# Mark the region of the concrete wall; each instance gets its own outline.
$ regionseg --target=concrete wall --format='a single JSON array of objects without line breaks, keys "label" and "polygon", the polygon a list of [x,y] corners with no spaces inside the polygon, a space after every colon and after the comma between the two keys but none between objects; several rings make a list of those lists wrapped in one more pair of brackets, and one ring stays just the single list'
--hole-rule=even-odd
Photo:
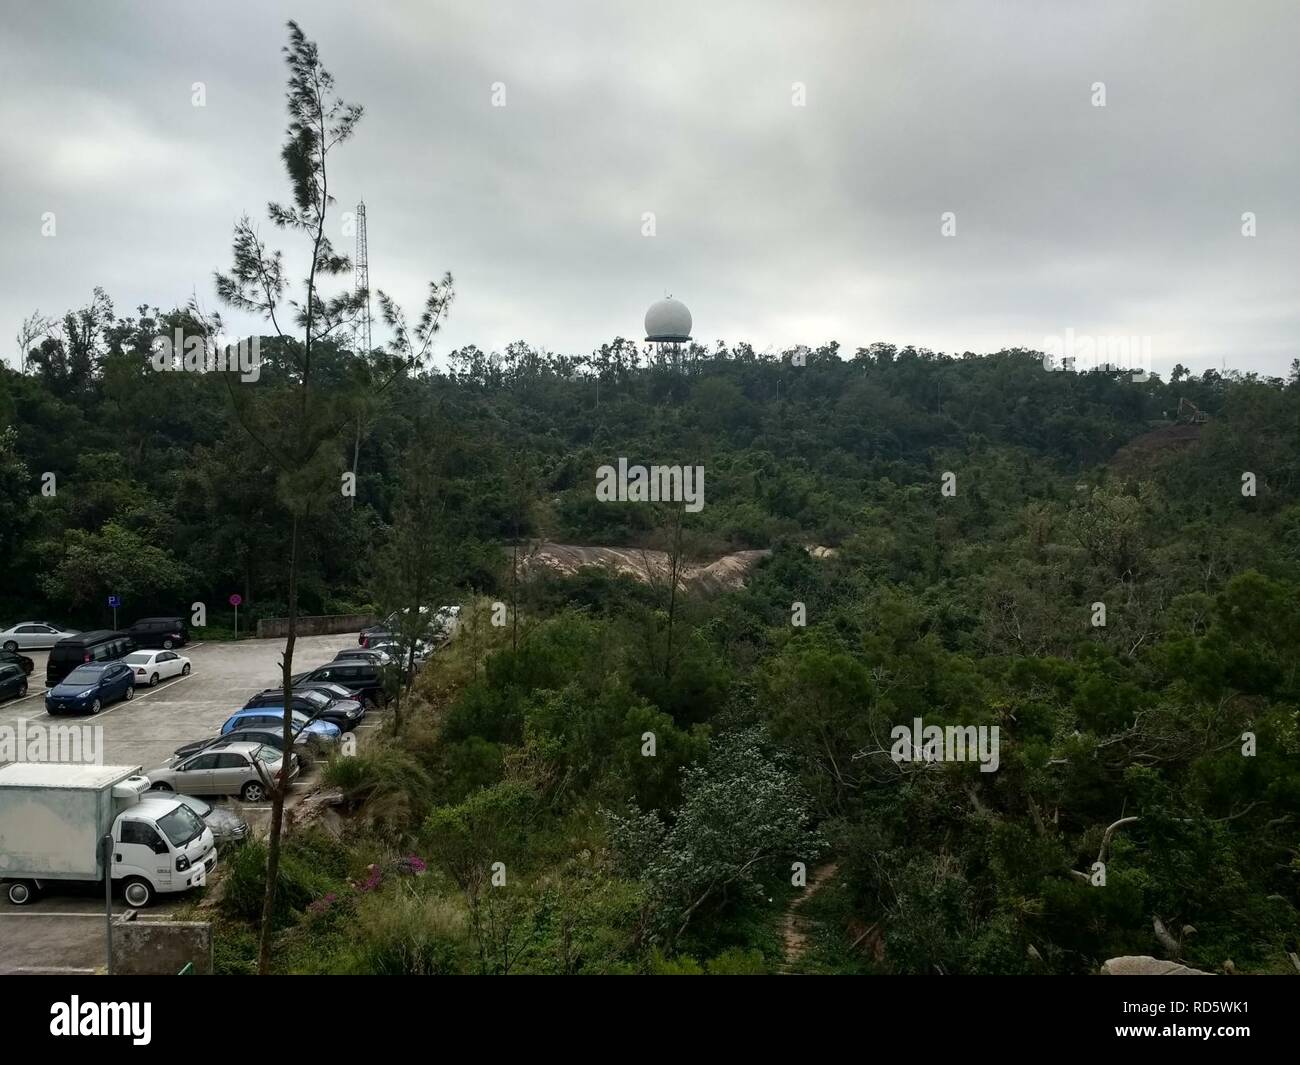
[{"label": "concrete wall", "polygon": [[212,926],[207,922],[156,921],[138,919],[115,922],[113,927],[114,967],[116,973],[124,975],[177,975],[187,963],[192,963],[194,975],[211,975],[213,967]]},{"label": "concrete wall", "polygon": [[[316,635],[358,632],[363,628],[375,624],[376,620],[375,615],[365,614],[345,614],[322,616],[300,616],[297,621],[299,635]],[[270,638],[287,636],[288,630],[288,619],[284,618],[258,620],[256,634],[260,638]]]}]

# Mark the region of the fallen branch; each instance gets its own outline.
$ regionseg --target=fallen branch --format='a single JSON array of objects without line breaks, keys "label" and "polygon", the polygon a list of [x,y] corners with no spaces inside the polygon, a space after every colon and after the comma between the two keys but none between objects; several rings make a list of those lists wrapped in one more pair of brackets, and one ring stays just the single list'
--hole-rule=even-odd
[{"label": "fallen branch", "polygon": [[1112,823],[1106,830],[1104,834],[1097,860],[1098,863],[1104,864],[1107,858],[1110,845],[1115,831],[1121,827],[1141,819],[1137,816],[1128,816],[1120,819]]}]

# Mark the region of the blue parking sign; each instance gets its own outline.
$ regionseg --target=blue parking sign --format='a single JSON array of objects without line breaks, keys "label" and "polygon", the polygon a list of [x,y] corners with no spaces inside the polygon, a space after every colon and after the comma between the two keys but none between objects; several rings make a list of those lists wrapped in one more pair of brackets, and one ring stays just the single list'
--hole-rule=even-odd
[{"label": "blue parking sign", "polygon": [[110,595],[108,598],[108,605],[112,608],[117,609],[121,604],[121,600],[119,596],[115,595]]}]

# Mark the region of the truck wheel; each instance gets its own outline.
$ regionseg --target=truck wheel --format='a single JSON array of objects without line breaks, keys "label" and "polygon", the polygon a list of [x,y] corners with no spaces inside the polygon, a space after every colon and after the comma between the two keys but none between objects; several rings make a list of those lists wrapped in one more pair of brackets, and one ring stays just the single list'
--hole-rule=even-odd
[{"label": "truck wheel", "polygon": [[127,904],[133,908],[139,909],[149,906],[153,901],[155,893],[154,889],[148,881],[141,878],[130,878],[124,883],[123,895]]},{"label": "truck wheel", "polygon": [[261,802],[265,797],[265,790],[262,784],[255,782],[247,782],[241,790],[241,797],[243,801],[252,803]]},{"label": "truck wheel", "polygon": [[29,881],[15,881],[8,884],[6,893],[10,903],[16,906],[28,905],[35,900],[38,894],[35,884]]}]

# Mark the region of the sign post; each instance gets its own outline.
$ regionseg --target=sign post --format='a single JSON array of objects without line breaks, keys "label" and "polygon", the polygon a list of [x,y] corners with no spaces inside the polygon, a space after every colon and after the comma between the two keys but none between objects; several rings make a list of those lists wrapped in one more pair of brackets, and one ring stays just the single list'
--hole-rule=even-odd
[{"label": "sign post", "polygon": [[100,838],[100,843],[103,853],[103,868],[105,883],[105,907],[107,950],[107,973],[112,976],[114,971],[112,892],[112,866],[114,854],[114,842],[111,833]]},{"label": "sign post", "polygon": [[235,638],[238,639],[238,608],[242,601],[242,597],[237,593],[231,595],[228,600],[231,606],[234,607],[235,615],[235,622],[234,626]]},{"label": "sign post", "polygon": [[121,603],[121,596],[111,594],[108,598],[108,604],[113,610],[113,626],[116,631],[117,628],[117,610]]}]

